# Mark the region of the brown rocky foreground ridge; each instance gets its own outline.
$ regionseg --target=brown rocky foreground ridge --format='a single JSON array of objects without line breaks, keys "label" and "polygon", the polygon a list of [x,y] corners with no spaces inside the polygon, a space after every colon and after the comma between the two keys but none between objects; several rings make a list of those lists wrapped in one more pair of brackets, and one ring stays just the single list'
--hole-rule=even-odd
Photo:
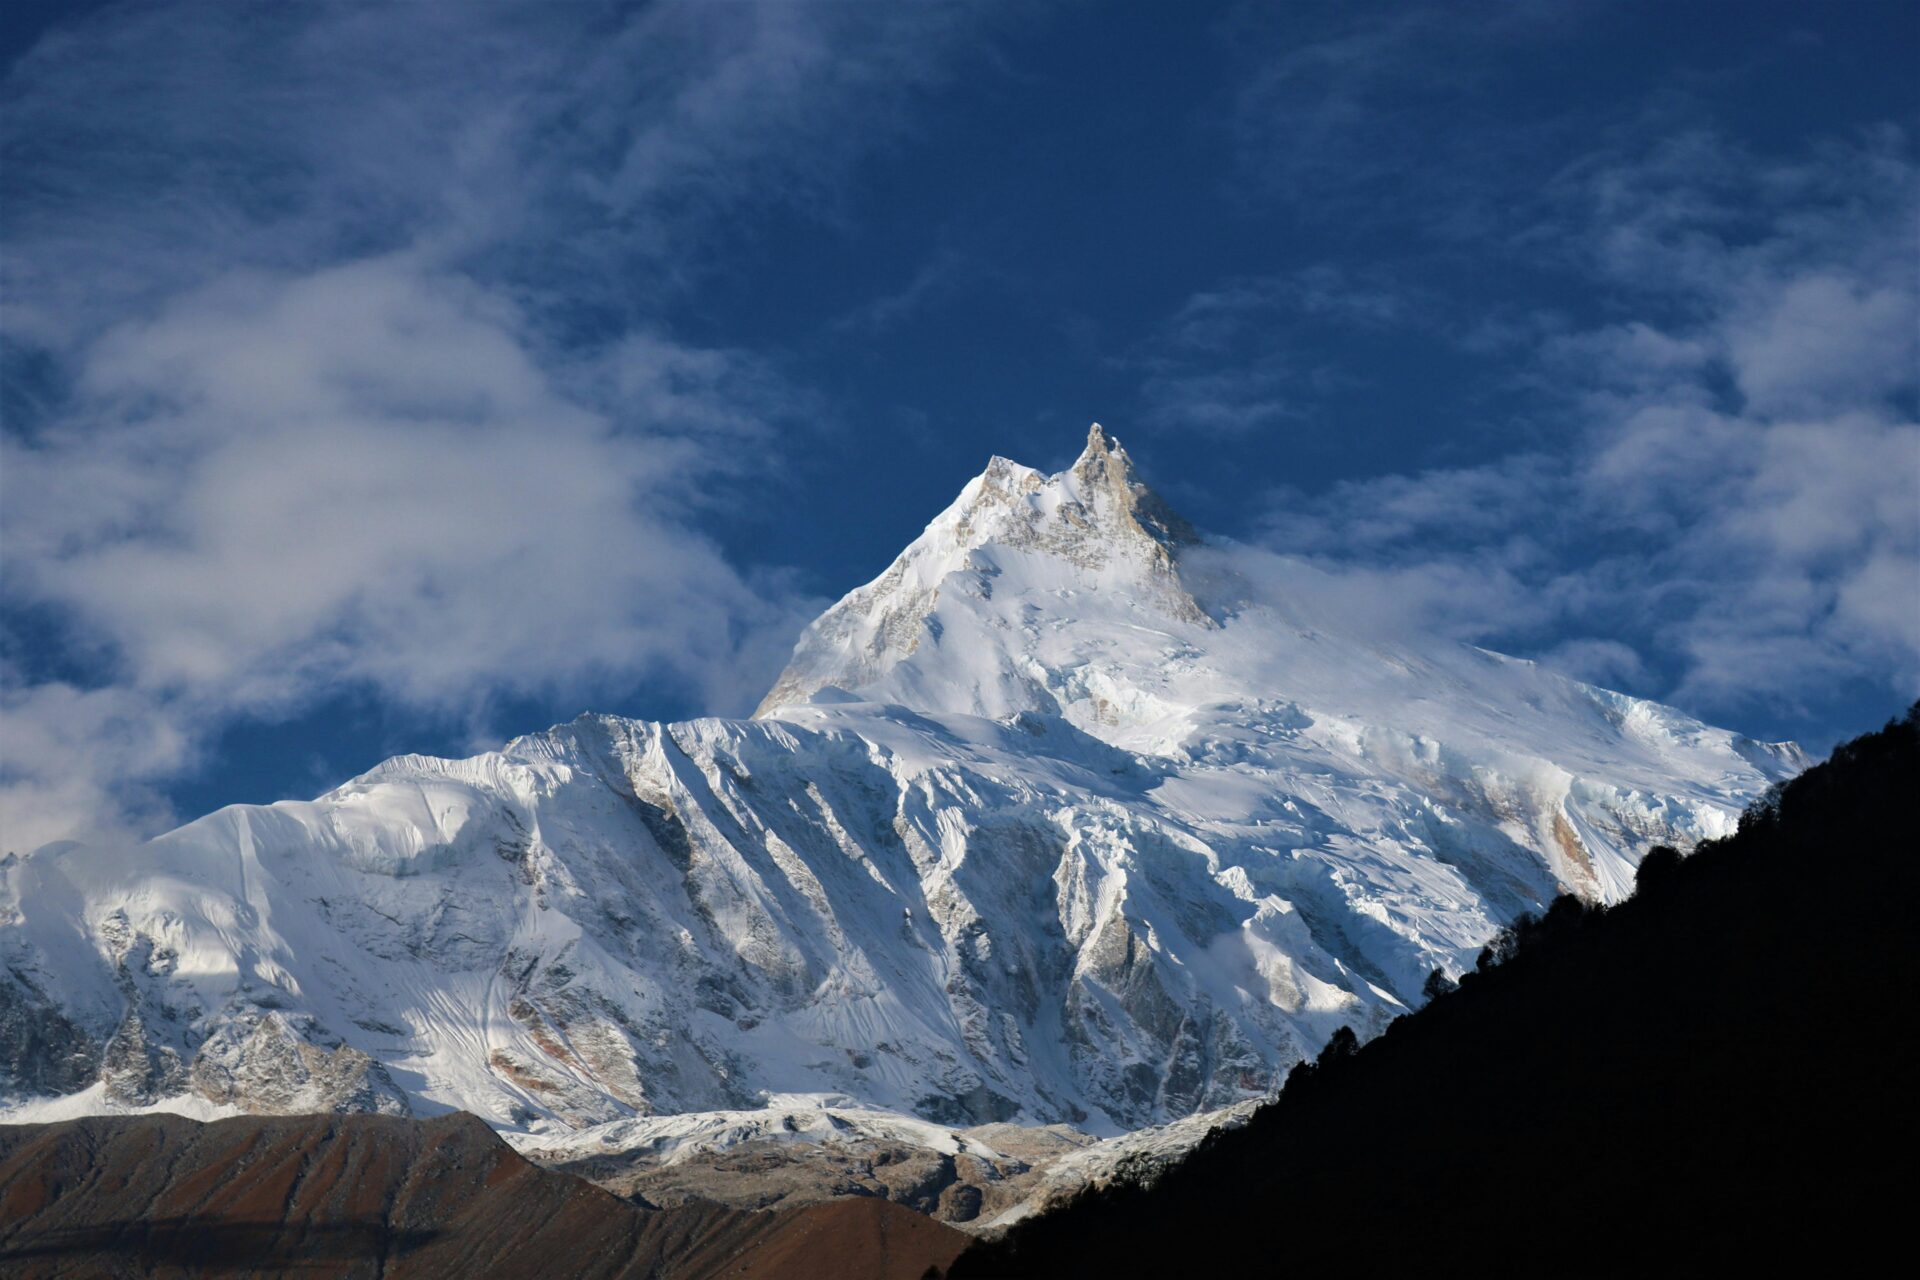
[{"label": "brown rocky foreground ridge", "polygon": [[813,1280],[916,1280],[951,1263],[970,1237],[901,1206],[867,1196],[770,1213],[692,1202],[667,1209],[644,1209],[568,1174],[540,1168],[516,1154],[479,1120],[463,1113],[422,1121],[375,1115],[250,1117],[203,1123],[174,1116],[94,1117],[46,1125],[0,1126],[0,1274],[8,1277],[257,1276],[433,1278],[551,1276],[700,1280],[722,1276]]}]

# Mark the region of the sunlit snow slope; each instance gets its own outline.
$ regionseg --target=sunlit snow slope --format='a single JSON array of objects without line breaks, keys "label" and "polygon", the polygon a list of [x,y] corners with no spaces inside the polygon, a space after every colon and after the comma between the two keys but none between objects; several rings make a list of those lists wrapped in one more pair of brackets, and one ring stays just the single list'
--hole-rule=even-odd
[{"label": "sunlit snow slope", "polygon": [[1369,1032],[1413,1003],[1431,969],[1460,970],[1499,923],[1566,890],[1607,901],[1625,894],[1644,848],[1724,833],[1745,801],[1801,763],[1796,749],[1758,743],[1476,648],[1400,640],[1306,602],[1249,555],[1207,544],[1137,481],[1125,454],[1096,427],[1079,462],[1054,477],[997,458],[886,572],[821,616],[754,720],[659,724],[588,716],[467,761],[399,757],[314,802],[227,808],[132,850],[58,845],[0,860],[0,1088],[16,1118],[152,1105],[191,1110],[470,1109],[504,1128],[553,1134],[636,1115],[758,1106],[767,1095],[821,1094],[952,1124],[1014,1119],[1125,1130],[1252,1097],[1344,1023]]}]

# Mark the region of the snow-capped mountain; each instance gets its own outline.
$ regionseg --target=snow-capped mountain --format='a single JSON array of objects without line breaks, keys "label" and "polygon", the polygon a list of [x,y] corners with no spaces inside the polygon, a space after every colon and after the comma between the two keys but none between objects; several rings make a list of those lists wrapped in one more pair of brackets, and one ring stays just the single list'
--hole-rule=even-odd
[{"label": "snow-capped mountain", "polygon": [[1075,466],[1051,477],[997,457],[888,569],[814,622],[755,718],[660,724],[589,715],[466,761],[400,756],[313,802],[229,807],[133,849],[55,845],[0,861],[0,1096],[16,1119],[104,1109],[473,1111],[506,1130],[549,1136],[651,1114],[754,1108],[773,1095],[810,1095],[955,1125],[1010,1120],[1120,1132],[1257,1096],[1344,1023],[1369,1033],[1415,1002],[1432,969],[1461,970],[1500,923],[1567,890],[1609,901],[1625,894],[1645,847],[1724,834],[1748,799],[1801,764],[1796,748],[1756,742],[1477,648],[1401,640],[1255,581],[1140,484],[1125,453],[1096,426]]}]

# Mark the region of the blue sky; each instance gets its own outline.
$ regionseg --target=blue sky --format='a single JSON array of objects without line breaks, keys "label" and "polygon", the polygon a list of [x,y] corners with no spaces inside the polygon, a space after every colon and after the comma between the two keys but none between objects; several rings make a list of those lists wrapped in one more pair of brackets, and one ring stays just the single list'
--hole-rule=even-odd
[{"label": "blue sky", "polygon": [[770,4],[14,5],[0,45],[4,548],[0,797],[9,848],[69,834],[149,831],[224,803],[313,794],[401,749],[461,753],[593,708],[663,718],[750,708],[811,613],[879,570],[993,453],[1057,467],[1100,419],[1195,524],[1348,574],[1422,626],[1523,655],[1761,736],[1797,736],[1817,748],[1878,722],[1920,691],[1920,444],[1916,444],[1916,12],[1909,3],[892,5]]}]

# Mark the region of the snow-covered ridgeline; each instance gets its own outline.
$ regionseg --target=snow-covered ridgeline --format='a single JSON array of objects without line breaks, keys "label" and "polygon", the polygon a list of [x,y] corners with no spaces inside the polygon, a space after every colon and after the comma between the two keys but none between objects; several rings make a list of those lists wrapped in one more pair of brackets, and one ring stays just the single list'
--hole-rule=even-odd
[{"label": "snow-covered ridgeline", "polygon": [[1051,478],[997,458],[884,574],[822,615],[754,720],[659,724],[589,716],[464,762],[402,756],[314,802],[227,808],[135,849],[52,846],[0,862],[0,1087],[18,1118],[74,1107],[470,1109],[507,1130],[550,1135],[650,1114],[754,1108],[771,1094],[825,1094],[947,1125],[1065,1121],[1110,1134],[1253,1098],[1343,1023],[1370,1032],[1413,1002],[1432,968],[1460,969],[1500,922],[1565,890],[1618,899],[1647,844],[1720,835],[1751,796],[1801,763],[1794,749],[1753,743],[1673,712],[1472,648],[1387,637],[1249,584],[1136,480],[1125,454],[1096,428],[1076,466]]}]

